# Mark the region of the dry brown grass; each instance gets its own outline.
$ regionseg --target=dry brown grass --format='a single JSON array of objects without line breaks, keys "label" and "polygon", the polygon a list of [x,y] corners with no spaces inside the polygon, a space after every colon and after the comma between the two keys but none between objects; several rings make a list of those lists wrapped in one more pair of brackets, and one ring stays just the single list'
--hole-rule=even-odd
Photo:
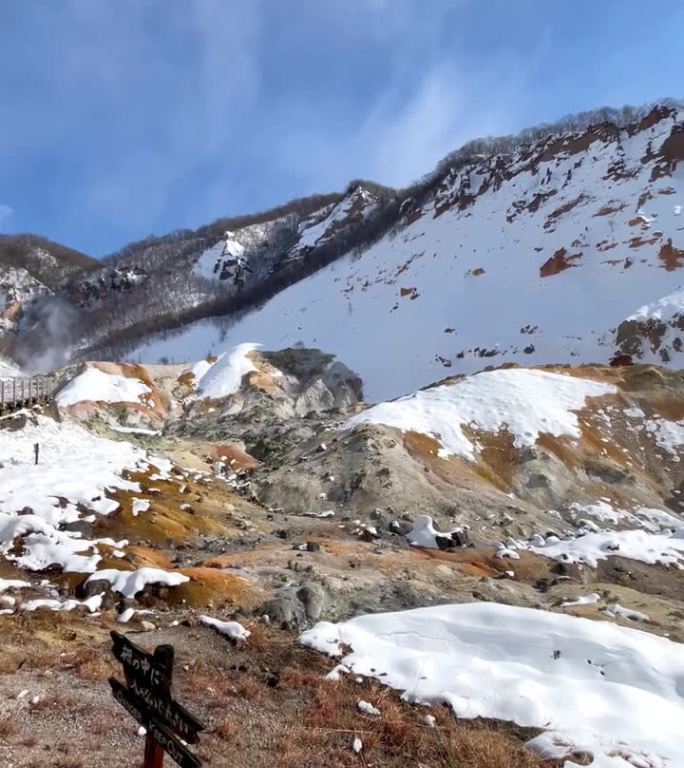
[{"label": "dry brown grass", "polygon": [[118,670],[118,665],[115,663],[110,654],[105,654],[100,650],[96,650],[88,648],[82,650],[78,656],[75,665],[75,673],[82,679],[94,682],[104,682]]},{"label": "dry brown grass", "polygon": [[249,677],[244,677],[236,682],[234,687],[235,695],[244,700],[258,703],[262,701],[266,692],[266,686],[256,679]]},{"label": "dry brown grass", "polygon": [[229,703],[234,700],[244,701],[257,704],[263,701],[268,689],[265,683],[259,677],[236,670],[223,674],[217,675],[215,668],[199,660],[192,668],[179,686],[182,700],[201,699],[209,709],[224,711]]},{"label": "dry brown grass", "polygon": [[17,727],[16,723],[12,718],[8,717],[0,718],[0,742],[7,740],[9,737],[14,736],[17,732]]},{"label": "dry brown grass", "polygon": [[83,756],[72,754],[66,754],[64,755],[59,755],[52,758],[53,762],[52,763],[53,768],[85,768],[86,764],[86,760]]},{"label": "dry brown grass", "polygon": [[502,737],[501,733],[496,730],[483,727],[462,726],[460,729],[452,731],[438,738],[435,751],[435,768],[487,768],[532,768],[539,766],[550,766],[518,744],[513,743],[511,739]]},{"label": "dry brown grass", "polygon": [[[316,765],[334,767],[357,766],[363,761],[350,749],[355,735],[362,739],[364,764],[389,765],[423,764],[436,768],[547,768],[552,764],[543,761],[522,746],[519,735],[528,737],[532,734],[518,734],[515,727],[504,724],[495,728],[491,723],[456,720],[446,707],[428,709],[413,707],[401,701],[396,693],[377,684],[365,682],[360,685],[345,677],[338,682],[326,680],[317,674],[293,665],[280,672],[280,688],[306,689],[305,703],[300,719],[305,725],[288,724],[284,726],[278,749],[279,759],[275,765],[284,768],[308,765],[312,756],[316,755]],[[358,703],[362,698],[381,710],[379,716],[367,715],[358,711]],[[436,717],[436,727],[430,727],[425,721],[426,712]]]},{"label": "dry brown grass", "polygon": [[263,623],[257,621],[247,624],[247,629],[251,632],[247,642],[249,649],[257,653],[265,653],[269,648],[269,636],[265,626]]},{"label": "dry brown grass", "polygon": [[32,733],[26,733],[18,740],[19,744],[27,748],[35,747],[38,743],[38,739],[36,735]]},{"label": "dry brown grass", "polygon": [[497,433],[489,433],[469,426],[464,428],[469,437],[481,446],[476,471],[482,477],[496,487],[503,491],[508,492],[519,462],[518,452],[514,444],[514,436],[506,429],[502,429]]},{"label": "dry brown grass", "polygon": [[239,727],[233,720],[226,718],[216,725],[214,727],[212,733],[218,736],[222,741],[234,741],[237,737],[240,731]]},{"label": "dry brown grass", "polygon": [[17,669],[22,659],[16,654],[2,654],[0,657],[0,675],[13,674]]}]

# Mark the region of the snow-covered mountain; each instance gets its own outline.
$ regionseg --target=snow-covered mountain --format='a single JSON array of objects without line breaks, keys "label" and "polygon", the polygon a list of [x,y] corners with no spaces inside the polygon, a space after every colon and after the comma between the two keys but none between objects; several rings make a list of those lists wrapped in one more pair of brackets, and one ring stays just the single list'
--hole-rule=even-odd
[{"label": "snow-covered mountain", "polygon": [[99,264],[96,260],[76,250],[37,235],[25,234],[8,235],[4,234],[0,236],[0,270],[15,268],[19,272],[26,273],[47,288],[54,289],[58,288],[64,280],[75,274],[86,272],[95,268]]},{"label": "snow-covered mountain", "polygon": [[[684,170],[684,110],[661,106],[624,128],[607,122],[577,132],[546,136],[511,149],[454,159],[418,194],[403,200],[393,225],[367,249],[352,248],[310,276],[285,288],[263,306],[221,326],[207,322],[194,323],[170,338],[143,340],[130,355],[147,362],[163,357],[179,361],[221,350],[225,346],[254,340],[275,348],[301,343],[334,352],[361,374],[370,400],[402,394],[449,375],[513,361],[527,364],[604,362],[626,354],[637,360],[653,357],[652,345],[625,344],[625,320],[682,286],[680,269],[684,264]],[[342,211],[354,209],[346,197],[313,226],[300,226],[299,252],[331,235]],[[667,354],[657,357],[676,366],[681,344],[674,324]],[[374,206],[371,196],[354,190],[360,205]]]},{"label": "snow-covered mountain", "polygon": [[[646,310],[681,289],[680,269],[684,264],[681,161],[684,157],[684,109],[672,103],[648,109],[589,113],[512,137],[473,142],[444,159],[433,173],[408,189],[394,191],[369,182],[353,181],[344,194],[308,197],[255,216],[220,220],[208,226],[132,244],[97,269],[70,270],[33,301],[21,322],[11,321],[16,332],[5,351],[29,367],[52,360],[57,348],[64,358],[187,362],[249,341],[276,348],[301,344],[338,355],[363,377],[367,398],[378,400],[408,392],[444,377],[510,362],[529,364],[655,360],[676,366],[681,347],[677,316],[668,320],[668,333],[656,329]],[[5,315],[14,317],[16,288],[40,294],[42,281],[32,273],[3,281]],[[68,322],[50,322],[55,304],[59,314],[68,309]]]}]

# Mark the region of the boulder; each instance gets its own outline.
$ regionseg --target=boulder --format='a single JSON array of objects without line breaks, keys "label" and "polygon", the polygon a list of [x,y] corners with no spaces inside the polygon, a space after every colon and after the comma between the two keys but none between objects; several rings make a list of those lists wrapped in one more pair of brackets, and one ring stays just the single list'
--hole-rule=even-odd
[{"label": "boulder", "polygon": [[295,590],[290,588],[283,591],[263,604],[257,612],[262,616],[268,616],[270,623],[280,626],[282,629],[300,631],[321,618],[327,606],[327,594],[321,585],[315,582],[307,582]]}]

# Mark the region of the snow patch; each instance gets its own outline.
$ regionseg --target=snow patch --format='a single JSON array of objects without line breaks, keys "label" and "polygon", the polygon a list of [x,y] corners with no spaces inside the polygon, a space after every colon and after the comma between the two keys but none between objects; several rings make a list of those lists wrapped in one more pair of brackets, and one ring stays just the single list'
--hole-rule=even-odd
[{"label": "snow patch", "polygon": [[378,716],[381,714],[380,710],[368,702],[363,700],[359,700],[357,704],[357,708],[361,713],[373,716]]},{"label": "snow patch", "polygon": [[30,582],[22,580],[12,579],[6,579],[0,578],[0,592],[3,592],[9,589],[20,589],[32,586],[31,585]]},{"label": "snow patch", "polygon": [[437,542],[437,537],[446,539],[450,538],[455,534],[462,532],[463,528],[458,528],[451,532],[440,532],[434,526],[432,517],[428,515],[420,515],[414,522],[411,530],[406,535],[409,544],[416,547],[437,549],[439,546]]},{"label": "snow patch", "polygon": [[631,765],[684,766],[681,725],[684,720],[684,645],[618,625],[533,609],[486,603],[423,608],[394,613],[361,616],[340,624],[321,622],[300,637],[302,644],[337,657],[356,674],[373,677],[401,691],[406,700],[427,704],[448,703],[459,718],[491,717],[550,730],[529,744],[537,750],[560,744],[586,748],[593,754],[596,768],[623,768],[628,763],[620,755],[647,756]]},{"label": "snow patch", "polygon": [[571,607],[582,606],[587,605],[591,605],[595,604],[601,600],[601,596],[597,593],[593,593],[586,596],[581,596],[574,600],[562,602],[561,606],[562,608]]},{"label": "snow patch", "polygon": [[196,384],[200,399],[217,399],[226,397],[236,393],[239,389],[245,375],[257,370],[249,357],[249,353],[259,348],[260,344],[250,343],[243,343],[224,354],[205,372]]},{"label": "snow patch", "polygon": [[132,515],[136,518],[141,512],[145,512],[150,509],[151,503],[149,500],[143,499],[133,498],[132,509]]},{"label": "snow patch", "polygon": [[160,584],[170,586],[177,586],[189,581],[189,576],[176,572],[170,572],[150,567],[145,567],[132,571],[121,571],[114,569],[108,569],[97,571],[90,576],[86,583],[103,580],[110,583],[113,591],[120,593],[123,597],[133,597],[145,589],[148,584]]},{"label": "snow patch", "polygon": [[138,378],[131,378],[120,375],[106,373],[98,368],[90,367],[70,381],[58,394],[56,398],[59,407],[68,407],[84,401],[93,401],[111,403],[130,402],[139,403],[141,398],[152,390]]},{"label": "snow patch", "polygon": [[536,553],[556,560],[575,563],[584,563],[595,568],[599,560],[604,560],[613,555],[650,564],[664,564],[679,567],[684,559],[684,538],[678,538],[676,534],[657,534],[642,530],[600,531],[561,540],[554,536],[545,538],[537,536],[531,545],[522,547],[527,548]]},{"label": "snow patch", "polygon": [[223,262],[227,260],[232,260],[243,256],[245,251],[244,246],[236,240],[233,232],[227,231],[222,239],[217,244],[210,248],[205,250],[200,256],[193,270],[195,274],[209,280],[217,280],[222,270]]},{"label": "snow patch", "polygon": [[247,639],[251,633],[237,621],[223,621],[204,615],[200,616],[200,622],[206,626],[210,627],[234,641],[242,641]]},{"label": "snow patch", "polygon": [[644,622],[650,621],[650,618],[647,614],[623,607],[619,603],[615,602],[616,603],[609,604],[603,609],[603,613],[608,616],[616,616],[635,621]]},{"label": "snow patch", "polygon": [[644,422],[644,428],[655,437],[656,444],[662,448],[673,456],[678,456],[678,448],[684,444],[684,422],[680,421],[674,422],[663,419],[649,419]]}]

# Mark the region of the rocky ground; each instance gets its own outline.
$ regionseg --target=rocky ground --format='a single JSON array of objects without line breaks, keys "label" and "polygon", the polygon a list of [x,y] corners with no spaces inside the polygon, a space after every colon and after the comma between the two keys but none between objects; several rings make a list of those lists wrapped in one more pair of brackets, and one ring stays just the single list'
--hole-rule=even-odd
[{"label": "rocky ground", "polygon": [[[152,463],[123,473],[139,490],[114,489],[107,495],[119,506],[111,513],[68,525],[94,540],[128,540],[121,550],[101,543],[99,568],[130,572],[149,567],[188,578],[177,586],[149,583],[134,596],[120,594],[106,580],[53,568],[30,572],[16,564],[26,540],[16,539],[0,561],[0,579],[28,581],[31,586],[6,586],[0,593],[5,615],[0,615],[0,764],[18,768],[134,765],[143,745],[132,719],[113,701],[106,680],[115,668],[106,633],[111,627],[134,634],[145,647],[171,641],[176,648],[179,698],[208,722],[199,752],[208,765],[341,766],[345,765],[539,766],[543,763],[520,746],[534,734],[510,725],[454,720],[446,711],[436,710],[437,728],[427,726],[423,712],[369,681],[324,680],[333,663],[297,646],[297,633],[315,622],[436,604],[486,601],[546,609],[639,628],[684,643],[684,570],[662,536],[676,528],[682,479],[678,450],[670,454],[653,436],[684,415],[684,376],[650,367],[574,369],[571,375],[611,384],[617,390],[581,411],[581,439],[541,436],[533,448],[517,449],[510,434],[479,435],[476,461],[441,456],[437,437],[375,424],[339,430],[347,418],[363,411],[360,381],[332,357],[306,350],[276,353],[248,352],[255,368],[239,378],[235,391],[217,398],[201,398],[201,372],[176,367],[102,366],[104,373],[145,381],[151,392],[137,404],[79,400],[39,417],[84,423],[92,435],[129,444],[172,462],[165,473]],[[551,534],[581,543],[611,533],[617,536],[594,561],[553,555]],[[199,615],[240,620],[253,633],[239,648],[199,623]],[[647,532],[664,552],[637,558],[619,535],[636,530]],[[90,600],[101,600],[91,613],[86,605],[60,612],[25,607],[35,600]],[[411,545],[418,525],[444,534],[425,546]],[[358,712],[358,699],[379,705],[380,718]],[[653,429],[630,429],[637,408]],[[351,749],[356,735],[365,743],[360,754]]]}]

